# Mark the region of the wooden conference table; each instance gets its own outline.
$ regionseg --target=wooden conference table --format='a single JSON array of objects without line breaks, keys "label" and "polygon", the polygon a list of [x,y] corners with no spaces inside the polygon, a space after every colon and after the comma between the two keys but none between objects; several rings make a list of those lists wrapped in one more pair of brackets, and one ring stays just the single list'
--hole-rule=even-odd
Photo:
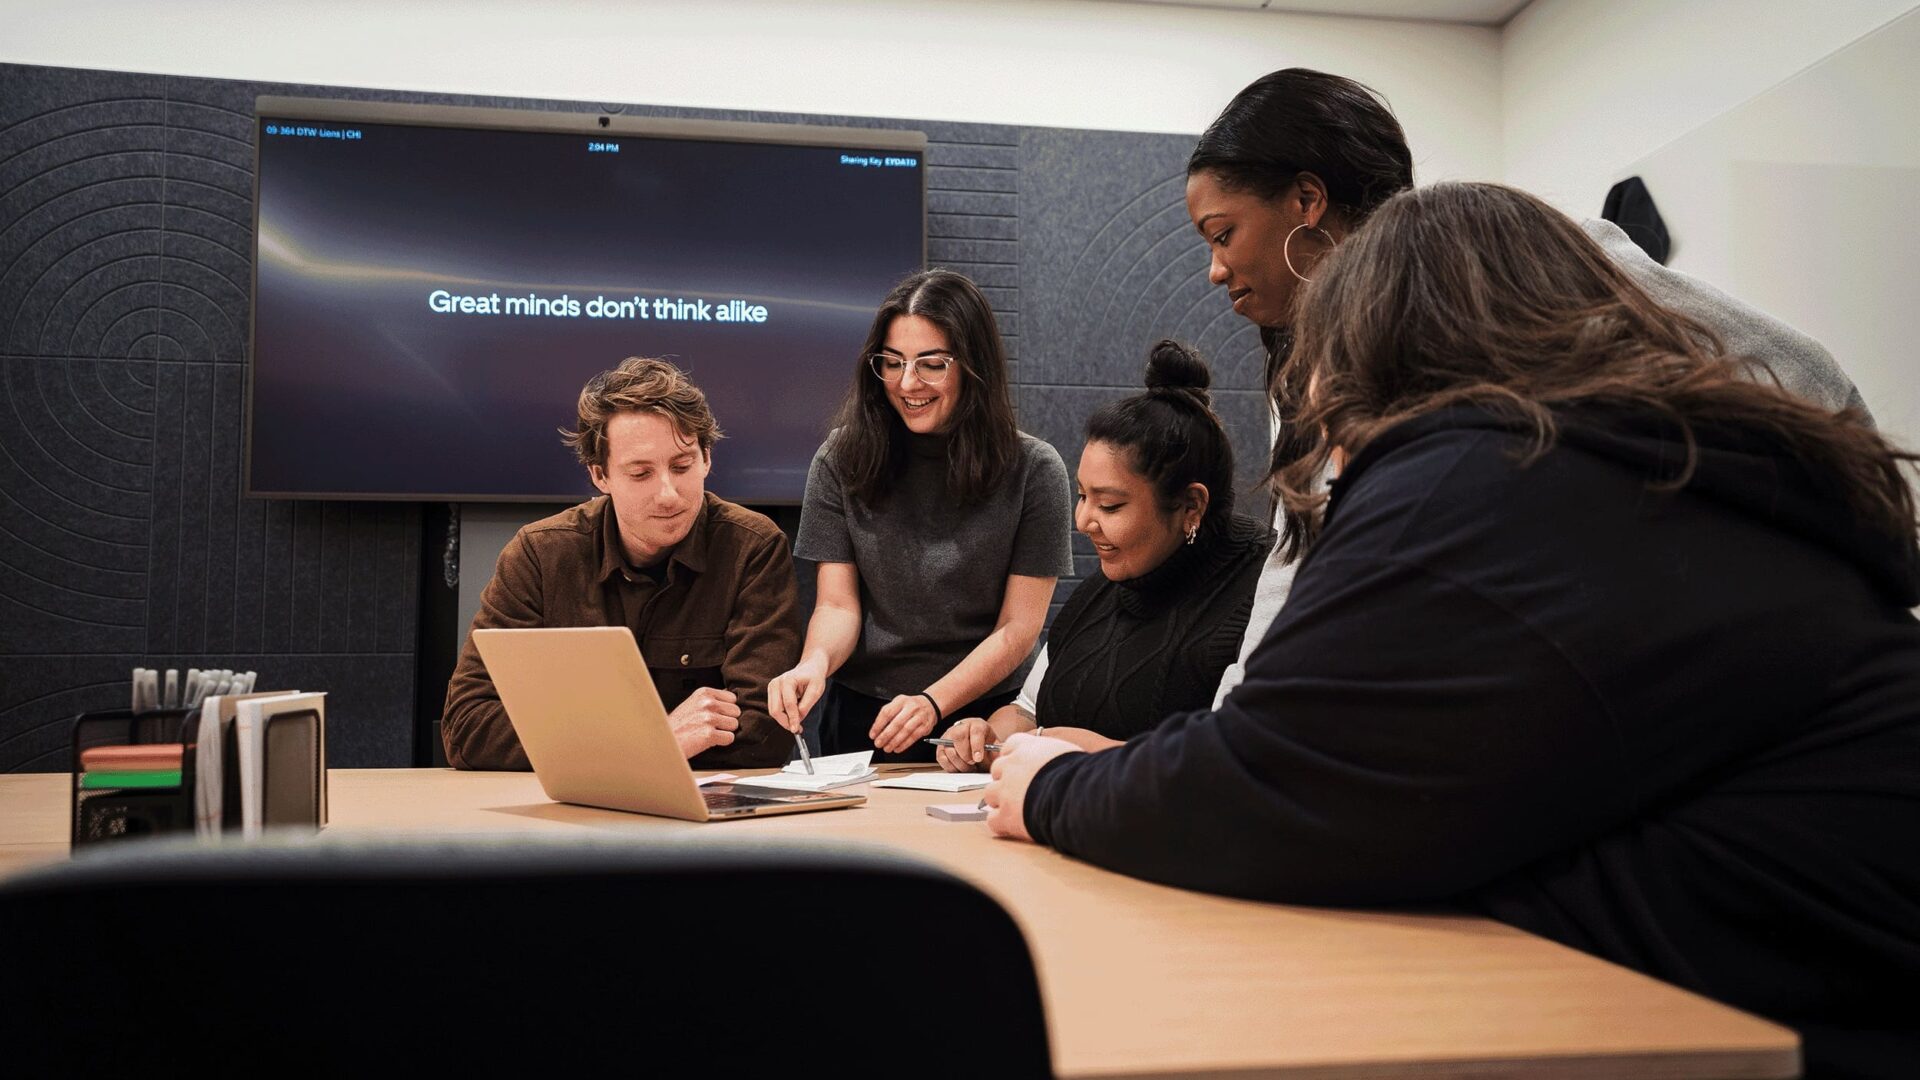
[{"label": "wooden conference table", "polygon": [[[330,836],[403,832],[576,835],[582,831],[705,830],[720,835],[855,841],[907,850],[977,884],[1014,914],[1035,954],[1059,1076],[1420,1077],[1551,1075],[1557,1077],[1766,1078],[1798,1075],[1798,1040],[1790,1030],[1489,920],[1461,915],[1312,909],[1214,897],[1125,878],[1032,845],[993,839],[983,823],[946,823],[924,814],[926,804],[972,801],[972,796],[880,789],[860,808],[702,825],[549,802],[531,774],[415,770],[332,770]],[[0,875],[67,856],[67,774],[0,775]]]}]

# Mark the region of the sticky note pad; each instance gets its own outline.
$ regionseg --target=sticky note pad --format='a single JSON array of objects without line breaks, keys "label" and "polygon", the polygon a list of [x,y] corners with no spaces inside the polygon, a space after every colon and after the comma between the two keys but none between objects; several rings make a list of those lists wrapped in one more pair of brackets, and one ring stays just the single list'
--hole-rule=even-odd
[{"label": "sticky note pad", "polygon": [[116,788],[155,788],[178,787],[182,781],[181,769],[155,770],[91,772],[82,774],[80,786],[83,790],[94,790]]},{"label": "sticky note pad", "polygon": [[82,772],[180,770],[184,747],[179,743],[104,746],[90,747],[81,752]]},{"label": "sticky note pad", "polygon": [[937,819],[949,821],[985,821],[989,814],[989,810],[974,803],[963,803],[959,804],[931,804],[926,807],[927,814]]}]

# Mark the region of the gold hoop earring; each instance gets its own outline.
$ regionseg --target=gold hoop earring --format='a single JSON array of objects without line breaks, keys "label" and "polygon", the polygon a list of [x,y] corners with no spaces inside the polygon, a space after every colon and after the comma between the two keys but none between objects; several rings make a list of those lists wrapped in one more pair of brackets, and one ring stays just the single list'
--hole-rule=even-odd
[{"label": "gold hoop earring", "polygon": [[1299,280],[1304,283],[1311,283],[1311,279],[1305,278],[1293,265],[1290,255],[1290,246],[1293,236],[1302,229],[1307,229],[1311,232],[1318,232],[1325,238],[1327,243],[1332,246],[1336,243],[1332,235],[1322,228],[1303,222],[1292,229],[1283,242],[1283,258],[1289,271]]}]

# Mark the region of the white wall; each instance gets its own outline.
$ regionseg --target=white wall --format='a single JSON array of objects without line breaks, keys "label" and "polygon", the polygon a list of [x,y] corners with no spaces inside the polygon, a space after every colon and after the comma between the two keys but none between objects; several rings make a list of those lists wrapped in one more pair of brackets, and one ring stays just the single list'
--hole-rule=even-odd
[{"label": "white wall", "polygon": [[1920,10],[1914,11],[1658,150],[1631,167],[1647,181],[1675,239],[1672,266],[1707,279],[1801,328],[1825,344],[1848,370],[1883,430],[1911,447],[1920,448],[1920,304],[1914,303],[1920,275],[1920,127],[1914,115],[1920,104]]},{"label": "white wall", "polygon": [[701,3],[567,0],[528,3],[434,0],[66,0],[0,0],[0,62],[445,92],[1197,134],[1239,88],[1269,70],[1290,65],[1316,66],[1367,81],[1390,98],[1408,130],[1422,180],[1499,176],[1499,34],[1492,29],[1417,22],[1062,0],[705,0]]},{"label": "white wall", "polygon": [[1607,190],[1636,160],[1770,88],[1920,4],[1918,0],[1535,0],[1502,29],[1502,111],[1505,181],[1542,195],[1571,214],[1597,217]]}]

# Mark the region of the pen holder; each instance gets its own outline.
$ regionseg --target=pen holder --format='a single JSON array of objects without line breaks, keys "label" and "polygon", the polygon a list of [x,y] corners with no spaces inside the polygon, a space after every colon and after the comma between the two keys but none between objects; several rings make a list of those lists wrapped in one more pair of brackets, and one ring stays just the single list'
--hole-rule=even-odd
[{"label": "pen holder", "polygon": [[[324,693],[282,694],[264,693],[212,699],[203,707],[85,713],[73,718],[70,840],[74,846],[149,835],[214,831],[256,836],[270,829],[317,829],[326,825],[327,811]],[[218,730],[218,744],[199,746],[202,731]],[[198,775],[204,761],[219,774]]]}]

